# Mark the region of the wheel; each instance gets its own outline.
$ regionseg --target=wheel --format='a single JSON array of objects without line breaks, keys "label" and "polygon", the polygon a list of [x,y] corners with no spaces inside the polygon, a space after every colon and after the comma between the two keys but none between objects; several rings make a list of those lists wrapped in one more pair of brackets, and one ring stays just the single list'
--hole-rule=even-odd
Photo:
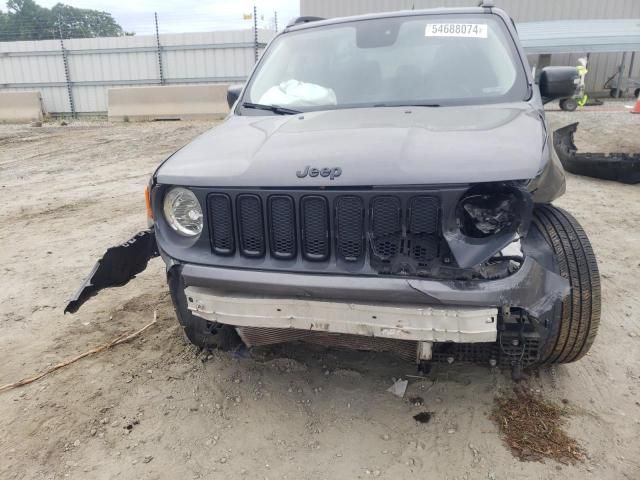
[{"label": "wheel", "polygon": [[564,111],[568,111],[572,112],[576,110],[578,106],[578,105],[577,101],[573,98],[567,98],[560,100],[559,103],[560,108]]},{"label": "wheel", "polygon": [[640,88],[636,88],[634,91],[634,98],[638,99],[639,96],[640,98]]},{"label": "wheel", "polygon": [[623,94],[622,90],[617,88],[614,88],[610,89],[610,97],[613,98],[621,98]]},{"label": "wheel", "polygon": [[230,350],[240,345],[241,341],[234,327],[227,325],[210,322],[191,313],[187,306],[187,301],[184,291],[185,286],[182,277],[175,268],[168,272],[168,283],[173,304],[179,322],[183,328],[185,335],[190,342],[199,348],[208,350],[219,349],[226,351]]},{"label": "wheel", "polygon": [[553,317],[550,323],[550,334],[542,348],[541,363],[552,364],[573,362],[584,356],[589,350],[594,341],[599,327],[601,310],[601,296],[599,272],[595,256],[586,234],[575,218],[562,209],[549,205],[535,207],[533,226],[539,230],[552,249],[555,261],[558,269],[557,273],[569,280],[571,292],[564,301],[558,303],[553,313]]}]

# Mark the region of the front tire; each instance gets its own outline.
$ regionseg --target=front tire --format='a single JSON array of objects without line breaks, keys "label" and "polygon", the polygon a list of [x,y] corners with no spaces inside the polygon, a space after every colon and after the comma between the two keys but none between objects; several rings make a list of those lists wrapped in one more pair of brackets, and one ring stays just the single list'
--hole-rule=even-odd
[{"label": "front tire", "polygon": [[549,205],[535,207],[533,226],[539,230],[552,248],[555,261],[558,267],[558,274],[569,280],[571,290],[569,295],[555,308],[550,327],[550,334],[542,350],[541,363],[552,364],[573,362],[581,358],[588,352],[596,337],[600,321],[601,309],[601,293],[599,271],[594,253],[586,233],[574,217],[562,209]]}]

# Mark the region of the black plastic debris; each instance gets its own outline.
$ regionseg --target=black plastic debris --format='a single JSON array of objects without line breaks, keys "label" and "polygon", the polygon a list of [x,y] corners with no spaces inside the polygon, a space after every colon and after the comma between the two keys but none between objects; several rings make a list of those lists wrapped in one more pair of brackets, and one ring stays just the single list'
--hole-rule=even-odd
[{"label": "black plastic debris", "polygon": [[574,142],[574,135],[577,129],[577,122],[555,130],[554,135],[554,146],[557,154],[565,170],[574,174],[615,181],[628,184],[635,184],[640,183],[640,154],[612,153],[607,154],[599,153],[577,153],[577,148]]},{"label": "black plastic debris", "polygon": [[88,277],[83,282],[81,286],[70,300],[63,313],[74,313],[91,297],[102,289],[115,286],[122,286],[145,269],[150,259],[158,256],[154,230],[146,230],[139,233],[125,243],[108,249],[101,259],[97,261]]},{"label": "black plastic debris", "polygon": [[430,422],[430,421],[434,414],[433,412],[429,412],[425,411],[417,414],[412,417],[417,421],[417,422],[425,424]]}]

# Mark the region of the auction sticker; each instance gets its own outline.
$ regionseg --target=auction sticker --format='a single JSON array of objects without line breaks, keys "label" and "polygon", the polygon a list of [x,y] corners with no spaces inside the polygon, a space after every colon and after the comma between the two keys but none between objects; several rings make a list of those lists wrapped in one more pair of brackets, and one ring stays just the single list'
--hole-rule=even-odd
[{"label": "auction sticker", "polygon": [[426,24],[425,36],[430,37],[462,37],[487,38],[488,34],[488,28],[487,24],[455,23],[440,23],[436,24]]}]

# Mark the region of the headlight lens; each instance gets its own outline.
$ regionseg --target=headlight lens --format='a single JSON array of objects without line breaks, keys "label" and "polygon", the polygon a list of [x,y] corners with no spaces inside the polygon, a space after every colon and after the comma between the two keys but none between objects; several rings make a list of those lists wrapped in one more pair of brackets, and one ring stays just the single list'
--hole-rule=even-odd
[{"label": "headlight lens", "polygon": [[203,215],[201,207],[195,195],[190,190],[180,187],[174,187],[166,193],[164,200],[164,214],[167,221],[174,230],[183,236],[192,237],[199,235],[202,231],[203,227]]},{"label": "headlight lens", "polygon": [[464,234],[471,237],[482,238],[493,235],[516,228],[519,217],[517,211],[518,202],[516,196],[510,193],[497,193],[493,194],[479,194],[469,195],[463,198],[460,205],[461,209],[460,215],[461,229]]}]

